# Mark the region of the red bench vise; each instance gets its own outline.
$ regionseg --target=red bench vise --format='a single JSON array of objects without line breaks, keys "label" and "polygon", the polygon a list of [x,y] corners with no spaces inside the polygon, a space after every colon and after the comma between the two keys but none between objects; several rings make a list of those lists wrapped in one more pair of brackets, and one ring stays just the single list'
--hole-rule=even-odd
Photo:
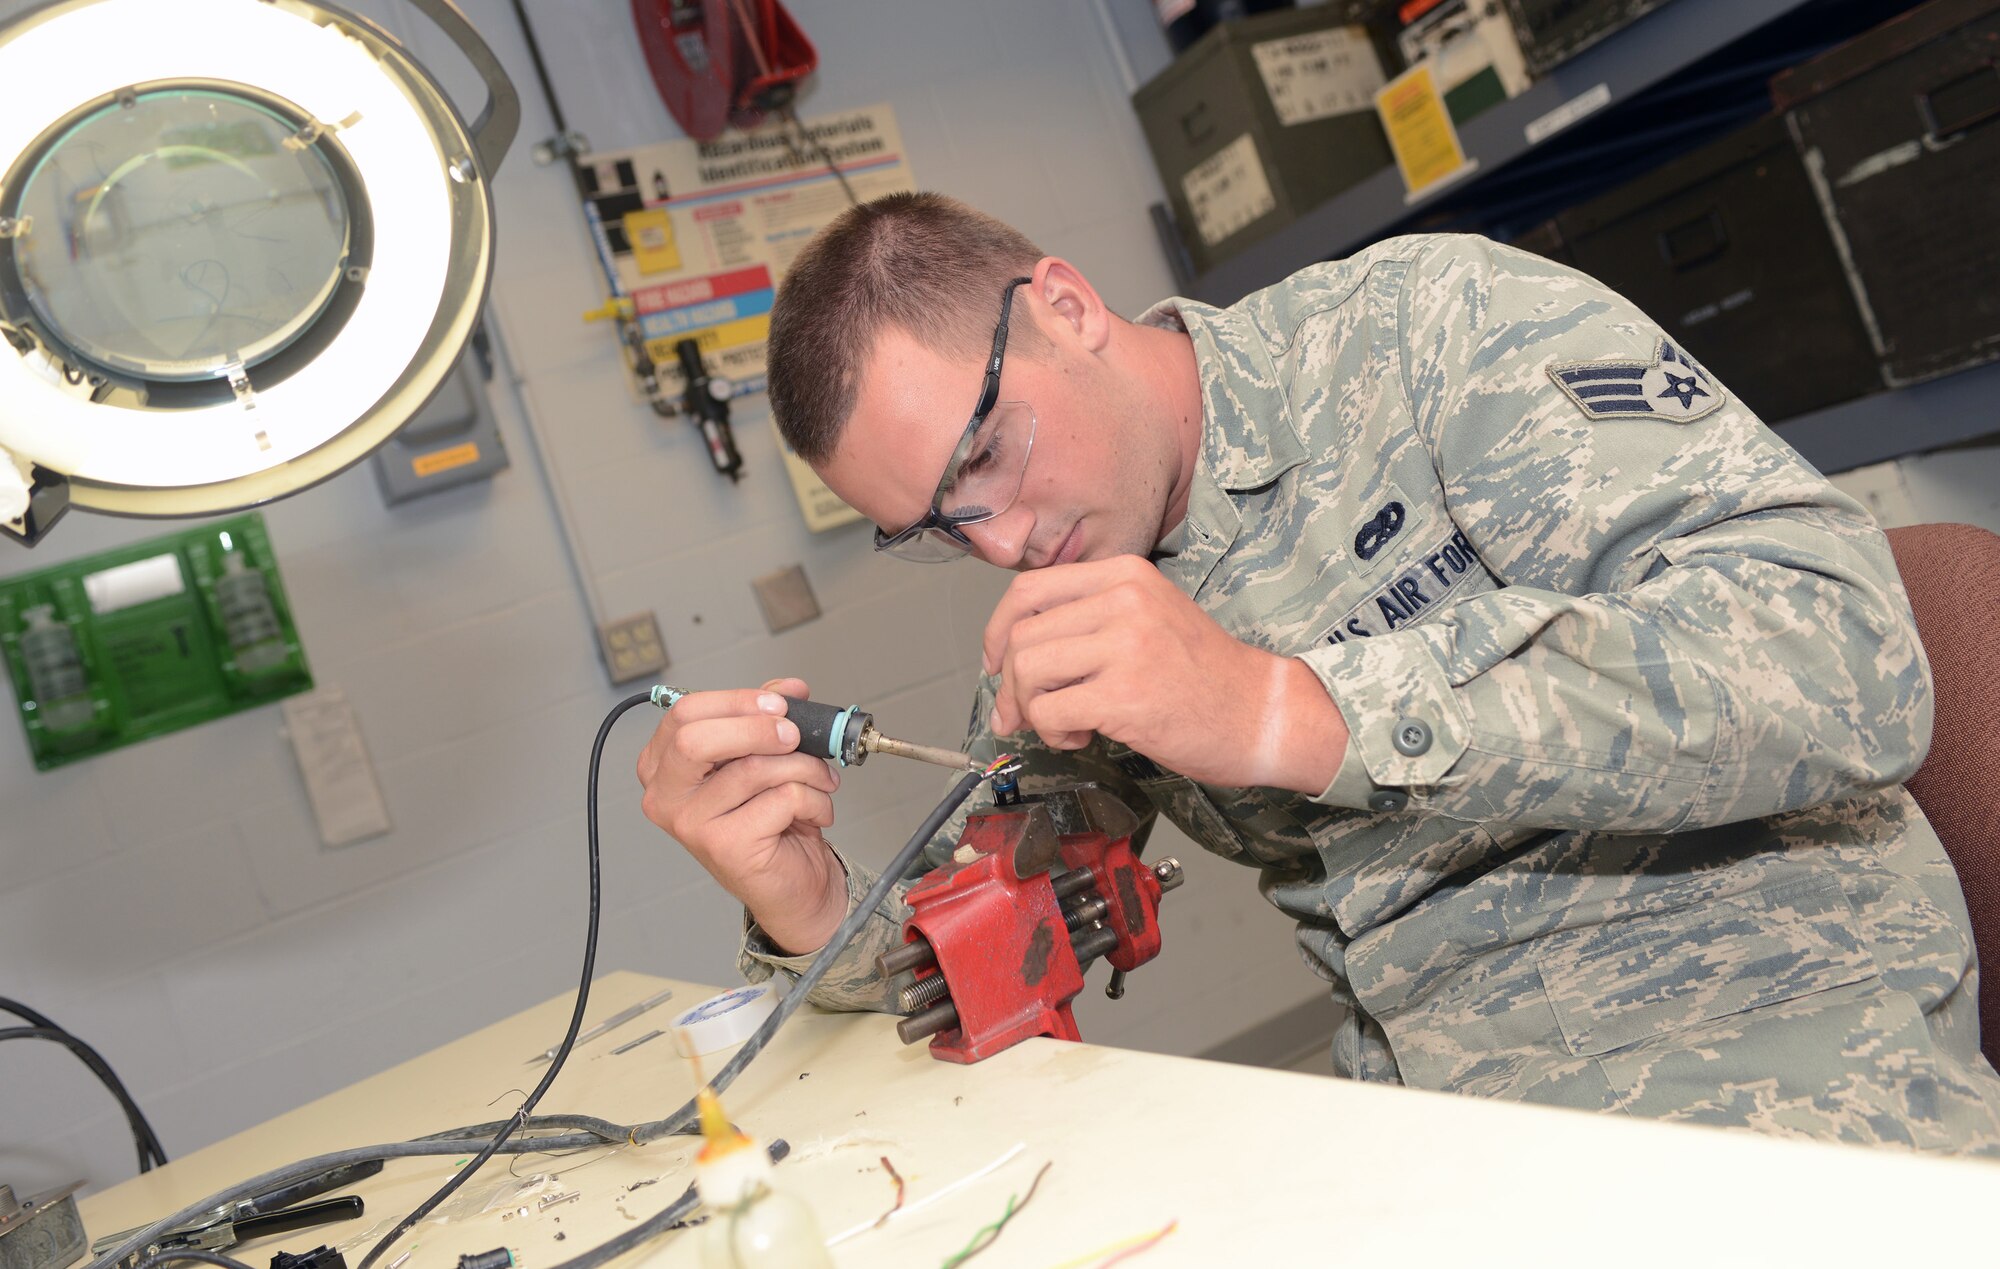
[{"label": "red bench vise", "polygon": [[952,861],[923,878],[905,897],[912,910],[903,927],[903,944],[879,960],[884,976],[914,971],[916,978],[900,995],[905,1017],[897,1031],[906,1045],[930,1036],[933,1056],[958,1063],[973,1063],[1033,1036],[1080,1039],[1071,1008],[1089,964],[1102,957],[1121,973],[1153,959],[1162,946],[1157,917],[1161,896],[1184,879],[1177,860],[1148,865],[1138,859],[1131,840],[1138,823],[1128,808],[1094,784],[1044,793],[969,816]]}]

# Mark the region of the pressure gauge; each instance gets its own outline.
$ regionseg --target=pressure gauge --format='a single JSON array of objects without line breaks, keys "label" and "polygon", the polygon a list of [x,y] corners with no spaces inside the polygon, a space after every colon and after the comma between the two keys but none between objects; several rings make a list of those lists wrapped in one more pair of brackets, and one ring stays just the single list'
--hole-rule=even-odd
[{"label": "pressure gauge", "polygon": [[[326,479],[366,455],[416,412],[443,382],[475,324],[490,274],[494,239],[489,181],[518,124],[518,101],[498,63],[449,0],[409,0],[448,33],[487,83],[486,113],[468,129],[431,76],[375,25],[314,0],[59,0],[0,27],[0,80],[10,91],[0,130],[0,483],[23,484],[33,502],[58,489],[83,508],[145,517],[206,514],[258,504]],[[30,512],[1,527],[32,543],[53,518]]]}]

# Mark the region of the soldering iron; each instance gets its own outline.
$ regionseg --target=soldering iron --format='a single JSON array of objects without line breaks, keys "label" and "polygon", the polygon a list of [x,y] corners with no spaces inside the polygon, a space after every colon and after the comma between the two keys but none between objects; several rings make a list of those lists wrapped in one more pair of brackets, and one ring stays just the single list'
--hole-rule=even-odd
[{"label": "soldering iron", "polygon": [[[831,761],[842,767],[862,765],[870,753],[885,753],[961,771],[984,771],[984,766],[967,753],[912,743],[887,736],[875,728],[873,715],[856,706],[840,707],[785,696],[787,703],[786,715],[799,729],[800,737],[796,751]],[[650,692],[651,702],[668,709],[688,693],[668,685],[656,685]]]},{"label": "soldering iron", "polygon": [[861,765],[870,753],[883,753],[959,770],[979,770],[983,767],[967,753],[921,745],[892,738],[876,729],[872,715],[856,706],[840,707],[787,697],[787,715],[800,729],[799,751],[832,761],[841,766]]}]

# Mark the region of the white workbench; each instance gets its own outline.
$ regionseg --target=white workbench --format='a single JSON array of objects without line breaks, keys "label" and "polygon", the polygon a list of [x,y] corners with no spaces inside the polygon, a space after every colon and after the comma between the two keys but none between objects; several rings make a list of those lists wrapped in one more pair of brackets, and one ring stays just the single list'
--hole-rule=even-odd
[{"label": "white workbench", "polygon": [[[750,1133],[793,1143],[781,1174],[812,1204],[829,1236],[881,1215],[894,1198],[882,1155],[905,1177],[911,1205],[1026,1143],[1012,1162],[922,1211],[845,1241],[834,1253],[841,1266],[936,1266],[1000,1213],[1046,1160],[1054,1162],[1040,1189],[975,1267],[1054,1266],[1178,1219],[1175,1232],[1126,1266],[1221,1265],[1261,1256],[1282,1265],[1614,1265],[1712,1269],[1727,1265],[1986,1265],[2000,1259],[2000,1165],[1762,1138],[1756,1135],[1514,1105],[1039,1039],[967,1068],[899,1044],[889,1017],[801,1011],[723,1099],[733,1118]],[[230,1183],[302,1157],[506,1116],[544,1069],[523,1060],[559,1039],[572,1002],[565,995],[84,1201],[83,1216],[92,1236],[147,1222]],[[687,1184],[694,1142],[682,1139],[559,1157],[521,1156],[516,1174],[563,1173],[517,1203],[494,1191],[510,1161],[498,1158],[462,1190],[450,1223],[420,1225],[391,1256],[416,1246],[404,1269],[454,1269],[459,1255],[509,1245],[529,1269],[553,1266],[668,1205]],[[613,1057],[613,1050],[718,989],[620,972],[596,984],[587,1024],[671,985],[675,999],[579,1049],[540,1108],[631,1122],[665,1116],[691,1095],[692,1075],[665,1036]],[[458,1157],[403,1161],[355,1188],[370,1204],[366,1218],[231,1251],[262,1267],[274,1250],[357,1243],[349,1262],[443,1180]],[[693,1238],[676,1232],[622,1263],[693,1266]],[[537,1212],[535,1199],[565,1191],[578,1198]]]}]

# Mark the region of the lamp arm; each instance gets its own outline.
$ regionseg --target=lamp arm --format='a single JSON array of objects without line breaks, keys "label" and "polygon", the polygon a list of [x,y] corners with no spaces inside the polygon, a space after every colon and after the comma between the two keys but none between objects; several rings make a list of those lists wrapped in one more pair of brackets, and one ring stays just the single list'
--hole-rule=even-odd
[{"label": "lamp arm", "polygon": [[487,179],[491,181],[518,132],[521,116],[519,96],[509,76],[491,49],[452,0],[408,0],[411,5],[429,18],[462,52],[484,82],[489,96],[478,118],[471,123],[474,144]]}]

